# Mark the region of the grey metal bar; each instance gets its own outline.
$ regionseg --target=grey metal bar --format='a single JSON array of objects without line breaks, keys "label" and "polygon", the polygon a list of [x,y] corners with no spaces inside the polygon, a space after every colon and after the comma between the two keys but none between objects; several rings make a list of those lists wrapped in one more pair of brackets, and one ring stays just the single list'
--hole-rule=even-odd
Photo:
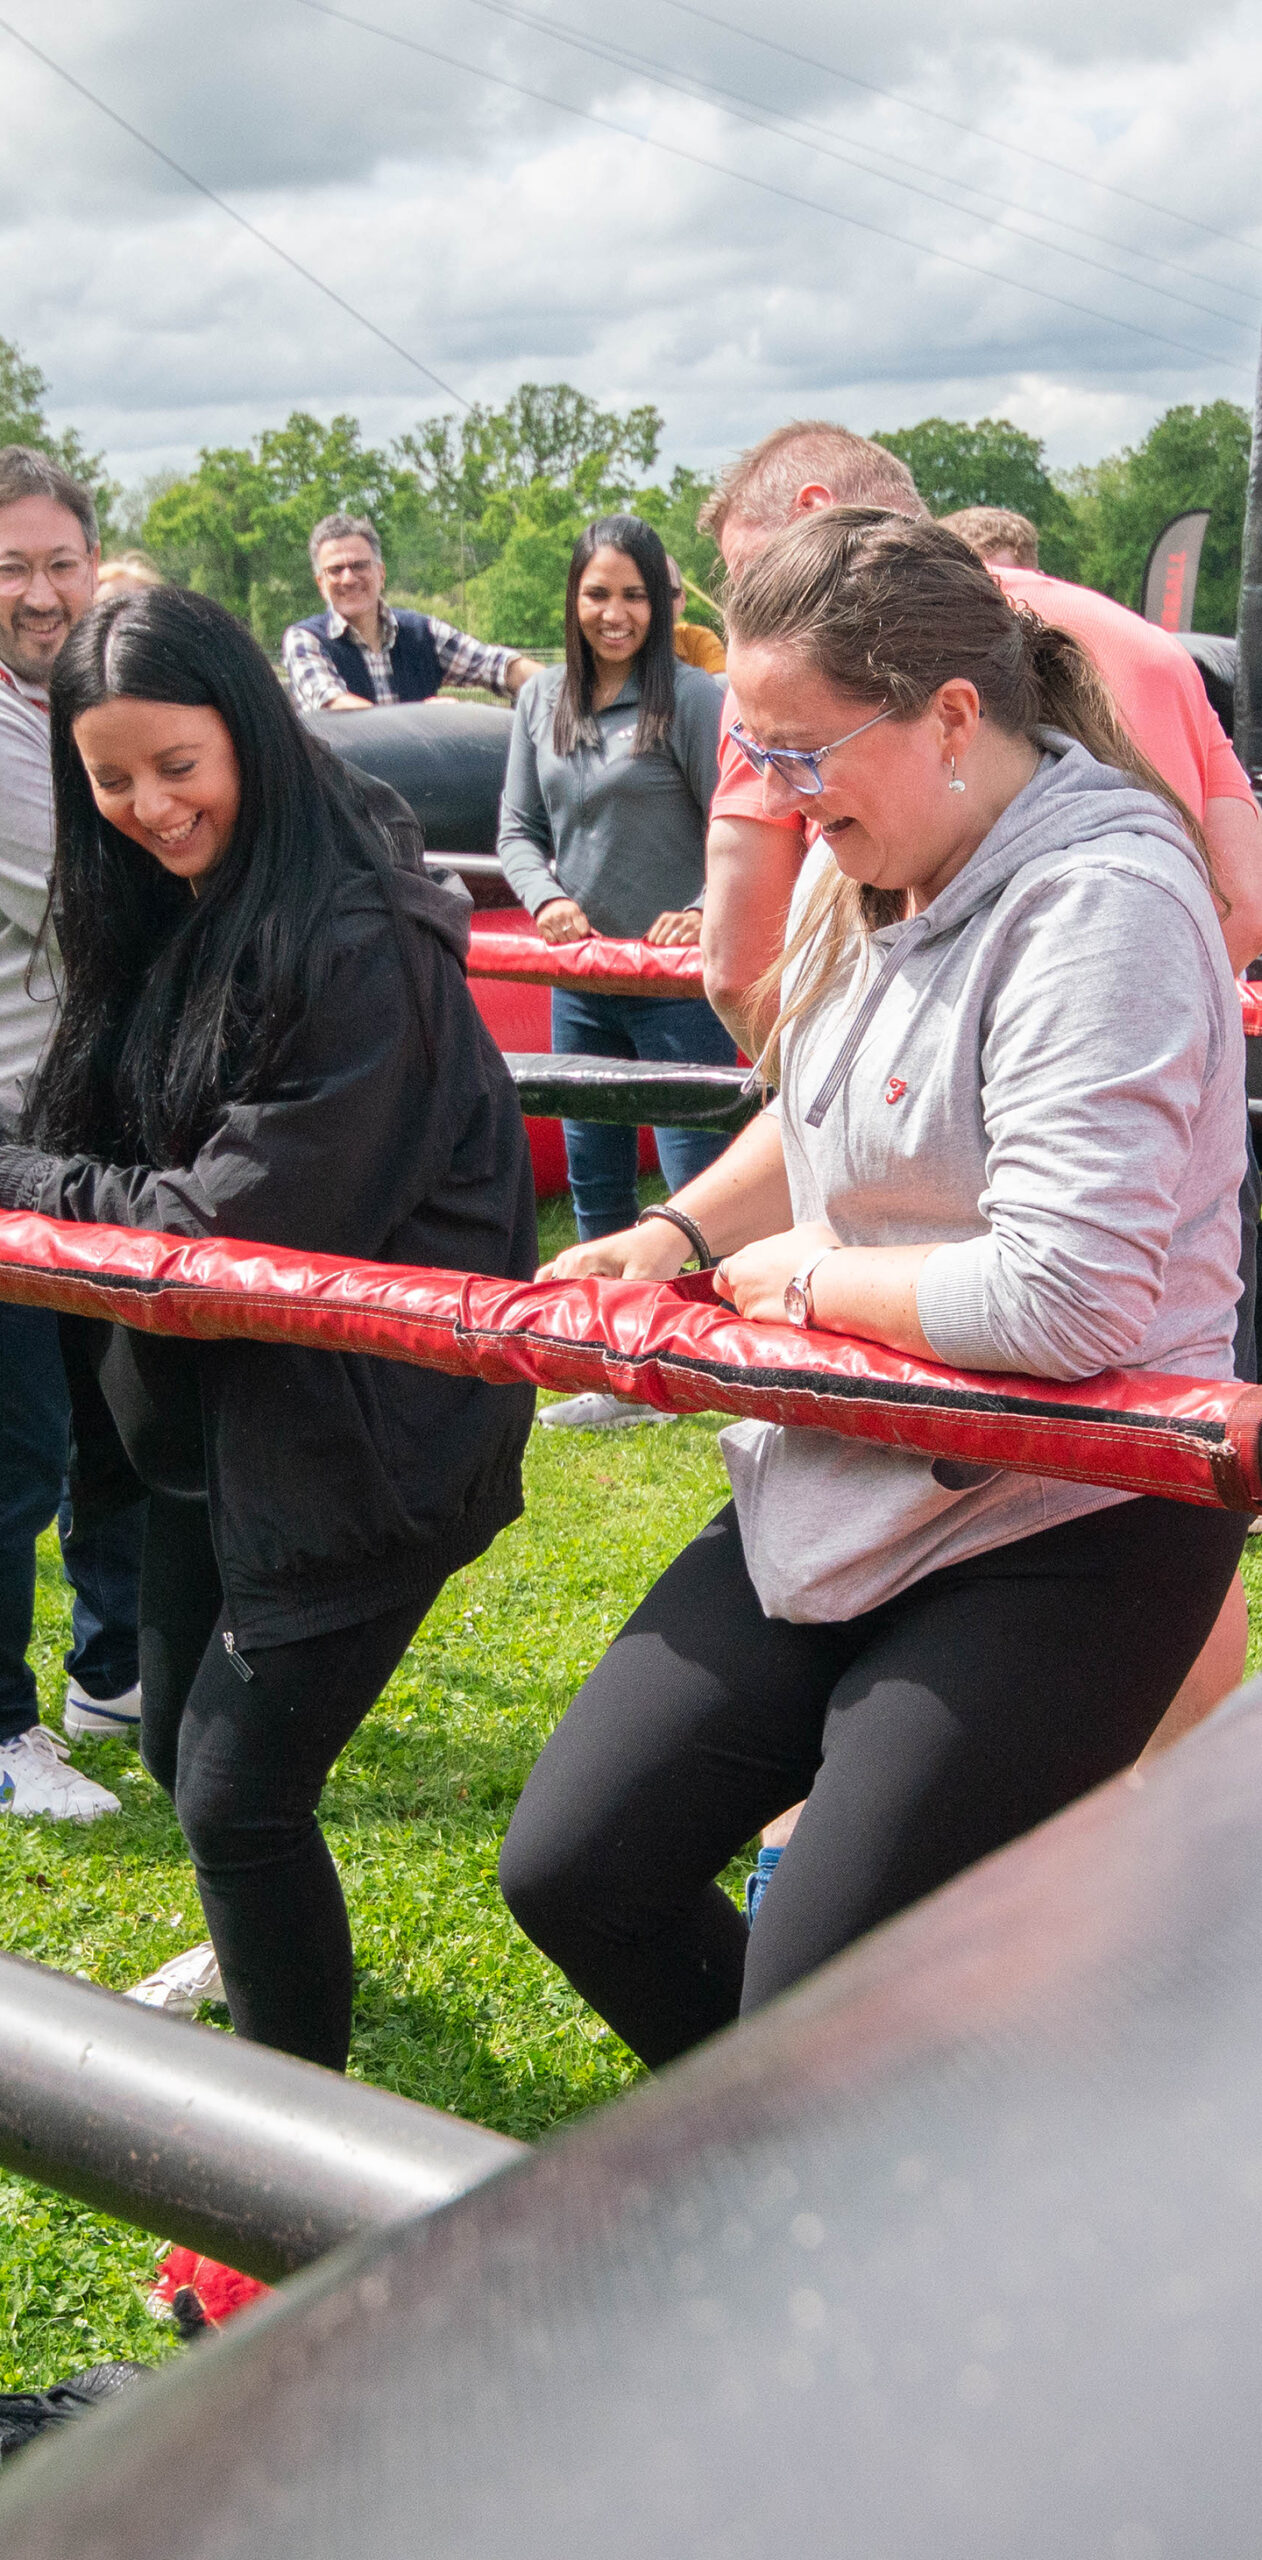
[{"label": "grey metal bar", "polygon": [[508,887],[502,865],[496,856],[488,853],[427,849],[423,858],[427,871],[454,871],[467,880],[493,880],[503,884],[506,892],[504,903],[506,909],[518,903]]},{"label": "grey metal bar", "polygon": [[1243,544],[1237,630],[1234,743],[1236,752],[1257,788],[1262,771],[1262,373],[1260,369],[1256,401]]},{"label": "grey metal bar", "polygon": [[307,2264],[356,2234],[441,2206],[512,2161],[524,2146],[447,2115],[247,2042],[169,2018],[87,1983],[9,1956],[0,1957],[0,2165],[270,2281]]},{"label": "grey metal bar", "polygon": [[759,1113],[760,1096],[746,1093],[743,1068],[604,1058],[583,1054],[505,1053],[524,1114],[611,1124],[677,1126],[737,1131]]}]

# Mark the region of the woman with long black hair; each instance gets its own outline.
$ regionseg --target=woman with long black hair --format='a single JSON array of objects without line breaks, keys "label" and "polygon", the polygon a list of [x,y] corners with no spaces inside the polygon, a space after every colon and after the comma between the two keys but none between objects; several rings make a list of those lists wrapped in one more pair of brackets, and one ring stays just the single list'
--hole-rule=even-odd
[{"label": "woman with long black hair", "polygon": [[[675,658],[668,560],[656,531],[636,517],[617,515],[589,524],[574,546],[567,587],[565,664],[540,672],[521,690],[514,720],[497,848],[506,874],[549,944],[578,942],[595,933],[665,945],[697,944],[700,937],[707,818],[716,778],[722,692],[710,675]],[[703,998],[617,995],[573,987],[552,994],[553,1052],[709,1064],[734,1062],[736,1047]],[[598,1239],[633,1222],[636,1212],[637,1131],[570,1119],[562,1123],[579,1237]],[[673,1189],[694,1178],[722,1152],[726,1139],[711,1132],[664,1127],[655,1131],[661,1167]],[[594,1427],[669,1418],[618,1398],[588,1394],[545,1409],[546,1423]]]},{"label": "woman with long black hair", "polygon": [[[101,606],[73,632],[58,660],[51,704],[56,843],[51,910],[65,978],[61,1021],[28,1105],[24,1145],[0,1149],[0,1203],[54,1216],[524,1277],[535,1256],[533,1193],[522,1124],[506,1069],[468,997],[462,909],[424,875],[402,806],[340,765],[302,731],[261,651],[231,616],[202,596],[158,588]],[[390,1676],[445,1579],[517,1515],[531,1396],[363,1357],[232,1342],[182,1344],[99,1324],[72,1328],[80,1503],[151,1492],[141,1594],[142,1758],[176,1803],[237,2032],[340,2069],[348,2056],[353,1965],[345,1904],[315,1813],[327,1772]]]}]

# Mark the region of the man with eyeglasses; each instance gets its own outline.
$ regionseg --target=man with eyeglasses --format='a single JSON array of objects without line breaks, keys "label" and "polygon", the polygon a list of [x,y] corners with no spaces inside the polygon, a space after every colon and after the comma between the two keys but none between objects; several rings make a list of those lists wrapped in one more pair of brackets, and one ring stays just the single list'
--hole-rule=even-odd
[{"label": "man with eyeglasses", "polygon": [[385,603],[386,570],[379,536],[371,520],[338,513],[320,520],[311,534],[309,548],[313,575],[326,611],[289,626],[283,635],[282,652],[288,682],[298,708],[306,715],[321,712],[345,713],[432,698],[443,685],[484,688],[513,699],[530,676],[540,671],[536,661],[515,651],[486,644],[432,616]]},{"label": "man with eyeglasses", "polygon": [[[40,1725],[35,1680],[27,1658],[33,1622],[36,1538],[58,1516],[65,1568],[75,1594],[64,1723],[67,1736],[136,1738],[139,1721],[137,1598],[145,1504],[133,1504],[99,1527],[75,1529],[65,1495],[70,1405],[55,1316],[45,1311],[0,1303],[0,1813],[85,1821],[119,1810],[118,1797],[66,1763],[66,1742]],[[48,950],[41,938],[53,855],[48,682],[64,639],[94,601],[99,548],[92,496],[42,453],[11,445],[0,451],[0,1111],[15,1115],[51,1028],[57,1002]]]}]

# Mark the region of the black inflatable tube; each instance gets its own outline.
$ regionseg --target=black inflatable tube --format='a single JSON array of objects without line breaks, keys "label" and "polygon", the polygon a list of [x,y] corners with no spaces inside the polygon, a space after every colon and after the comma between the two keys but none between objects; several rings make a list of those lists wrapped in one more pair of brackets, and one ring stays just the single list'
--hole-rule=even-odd
[{"label": "black inflatable tube", "polygon": [[341,758],[392,786],[410,806],[423,829],[428,847],[456,852],[494,853],[512,717],[510,709],[442,697],[426,703],[368,708],[356,713],[326,713],[313,718],[309,725]]},{"label": "black inflatable tube", "polygon": [[826,2560],[1255,2560],[1262,2498],[1262,1962],[1262,1683],[1146,1773],[1118,1780],[867,1940],[788,1999],[422,2223],[355,2245],[126,2402],[24,2455],[0,2491],[1,2560],[477,2560],[764,2560],[776,2550]]},{"label": "black inflatable tube", "polygon": [[1179,632],[1172,634],[1195,661],[1212,708],[1222,724],[1228,738],[1233,736],[1235,712],[1235,691],[1237,664],[1237,644],[1234,637],[1194,632]]},{"label": "black inflatable tube", "polygon": [[738,1067],[685,1066],[653,1061],[629,1061],[574,1054],[505,1052],[523,1114],[617,1125],[693,1127],[737,1132],[762,1108],[758,1093],[745,1093],[746,1071]]},{"label": "black inflatable tube", "polygon": [[1248,479],[1238,608],[1234,746],[1256,789],[1262,781],[1262,369],[1260,365],[1256,388],[1250,465]]}]

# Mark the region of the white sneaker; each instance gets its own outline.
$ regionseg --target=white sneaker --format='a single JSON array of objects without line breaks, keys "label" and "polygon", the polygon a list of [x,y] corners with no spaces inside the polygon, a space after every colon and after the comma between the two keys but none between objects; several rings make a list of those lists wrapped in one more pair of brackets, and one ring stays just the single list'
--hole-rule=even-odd
[{"label": "white sneaker", "polygon": [[138,1738],[141,1716],[141,1691],[139,1683],[116,1698],[103,1701],[92,1698],[72,1677],[68,1683],[63,1715],[63,1731],[75,1741],[110,1736],[134,1741]]},{"label": "white sneaker", "polygon": [[121,1810],[120,1800],[110,1791],[66,1765],[70,1746],[51,1731],[39,1725],[0,1745],[0,1813],[21,1817],[43,1816],[85,1822]]},{"label": "white sneaker", "polygon": [[191,2019],[202,2002],[223,2003],[224,1991],[213,1944],[202,1942],[171,1959],[121,1995],[140,2004],[162,2009],[173,2016]]},{"label": "white sneaker", "polygon": [[677,1421],[677,1415],[628,1399],[592,1391],[543,1408],[536,1418],[542,1427],[554,1429],[617,1429],[649,1424],[662,1424]]}]

